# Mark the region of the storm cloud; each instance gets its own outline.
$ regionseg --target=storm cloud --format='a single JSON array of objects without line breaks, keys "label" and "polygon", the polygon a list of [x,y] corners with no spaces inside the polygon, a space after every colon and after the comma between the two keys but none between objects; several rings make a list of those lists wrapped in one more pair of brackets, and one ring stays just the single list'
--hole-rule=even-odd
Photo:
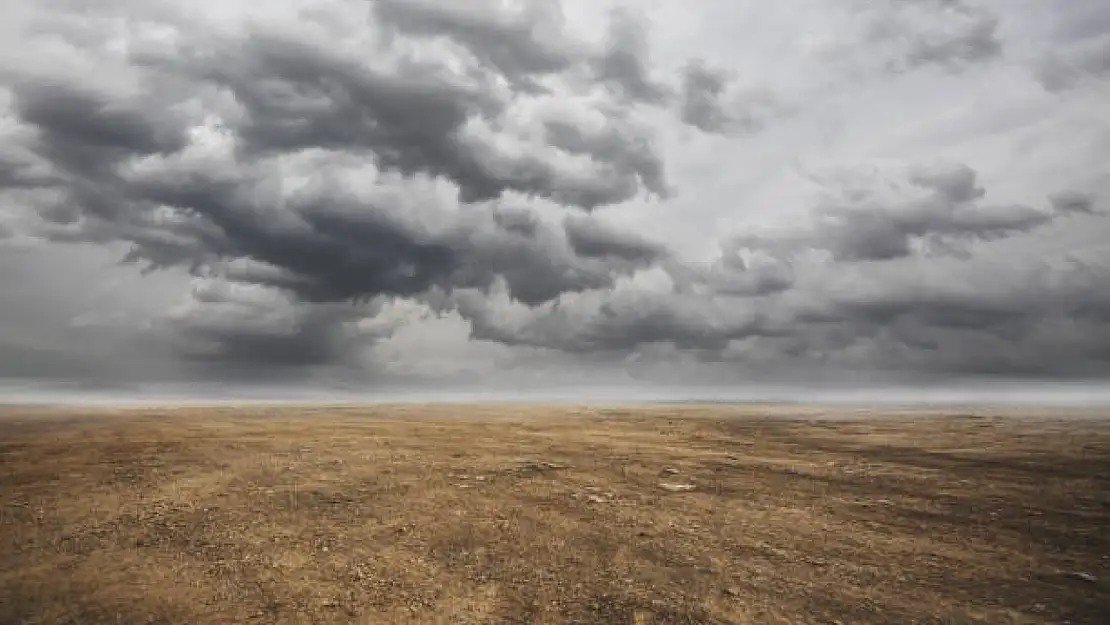
[{"label": "storm cloud", "polygon": [[[1110,228],[1105,210],[1109,129],[1097,103],[1107,84],[1104,33],[1083,25],[1110,22],[1103,2],[1054,2],[1034,8],[988,0],[817,3],[805,0],[761,7],[712,2],[693,8],[564,2],[474,3],[465,10],[426,0],[282,2],[266,8],[232,0],[194,11],[172,0],[140,5],[120,0],[91,6],[18,1],[0,11],[0,243],[5,311],[0,320],[0,358],[5,376],[35,380],[300,381],[310,385],[433,385],[443,380],[568,379],[584,375],[662,376],[677,384],[786,376],[796,371],[1092,379],[1110,375]],[[95,362],[131,362],[97,372]]]},{"label": "storm cloud", "polygon": [[985,190],[978,185],[975,172],[964,164],[945,163],[926,166],[911,166],[897,180],[877,181],[874,188],[855,186],[831,189],[811,212],[809,224],[764,235],[755,234],[740,236],[734,241],[738,245],[784,258],[816,250],[828,253],[833,261],[886,261],[922,254],[970,254],[969,246],[1029,232],[1076,213],[1091,214],[1092,199],[1085,195],[1066,192],[1052,196],[1049,207],[1037,208],[1018,204],[994,205],[983,202]]}]

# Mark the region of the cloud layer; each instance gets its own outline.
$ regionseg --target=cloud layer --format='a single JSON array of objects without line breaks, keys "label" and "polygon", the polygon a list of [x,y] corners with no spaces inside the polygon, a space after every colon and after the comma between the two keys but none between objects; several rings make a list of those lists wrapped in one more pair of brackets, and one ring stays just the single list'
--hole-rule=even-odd
[{"label": "cloud layer", "polygon": [[[1050,9],[984,0],[800,1],[763,8],[709,2],[702,7],[484,2],[464,10],[425,0],[281,2],[264,9],[234,1],[200,7],[168,1],[140,4],[117,0],[91,6],[17,1],[0,15],[0,232],[6,314],[0,319],[0,374],[9,378],[122,383],[163,381],[337,385],[356,387],[607,383],[736,384],[773,378],[789,384],[827,375],[981,376],[1100,379],[1110,372],[1110,227],[1105,219],[1110,125],[1097,112],[1108,87],[1102,31],[1082,27],[1110,16],[1100,2],[1052,2]],[[79,267],[89,277],[70,285]]]}]

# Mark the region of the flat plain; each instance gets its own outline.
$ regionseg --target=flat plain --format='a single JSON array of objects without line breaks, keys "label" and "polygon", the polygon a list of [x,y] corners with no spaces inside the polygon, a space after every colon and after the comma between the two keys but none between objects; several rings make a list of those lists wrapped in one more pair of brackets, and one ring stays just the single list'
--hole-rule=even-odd
[{"label": "flat plain", "polygon": [[602,624],[785,623],[1110,624],[1110,413],[987,409],[948,411],[767,406],[570,407],[529,405],[254,406],[108,409],[7,407],[0,410],[0,624],[21,623],[579,623]]}]

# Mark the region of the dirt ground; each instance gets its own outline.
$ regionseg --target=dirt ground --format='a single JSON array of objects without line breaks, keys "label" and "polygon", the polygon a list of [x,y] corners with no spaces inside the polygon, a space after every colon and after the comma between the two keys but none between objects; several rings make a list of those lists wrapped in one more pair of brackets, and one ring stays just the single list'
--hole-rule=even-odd
[{"label": "dirt ground", "polygon": [[0,623],[488,623],[691,624],[695,623],[1110,624],[1110,416],[1010,415],[986,410],[956,415],[747,406],[616,408],[442,406],[150,408],[122,410],[6,408],[0,418]]}]

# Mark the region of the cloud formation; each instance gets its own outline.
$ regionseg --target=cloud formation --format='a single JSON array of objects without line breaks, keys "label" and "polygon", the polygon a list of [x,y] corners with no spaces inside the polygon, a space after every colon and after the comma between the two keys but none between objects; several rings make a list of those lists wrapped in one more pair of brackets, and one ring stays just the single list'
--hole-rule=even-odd
[{"label": "cloud formation", "polygon": [[[478,3],[466,10],[427,0],[307,3],[290,0],[263,12],[233,0],[199,13],[170,0],[140,6],[120,0],[78,10],[69,3],[19,3],[1,11],[0,80],[0,247],[12,268],[0,272],[0,286],[24,303],[0,323],[0,356],[11,378],[89,377],[93,362],[125,356],[141,366],[120,366],[119,379],[307,380],[312,384],[434,384],[439,375],[478,384],[483,376],[659,375],[680,384],[826,371],[901,371],[909,375],[1106,376],[1110,368],[1110,264],[1101,235],[1110,235],[1103,205],[1110,174],[1095,164],[1110,148],[1092,104],[1105,87],[1100,38],[1067,18],[1052,24],[1015,6],[984,0],[896,0],[838,5],[792,0],[792,8],[741,9],[717,2],[676,14],[665,6],[601,8],[576,2]],[[93,258],[112,295],[64,281],[74,258]],[[1060,44],[1055,57],[1029,44],[1041,32]],[[1087,23],[1110,12],[1086,2],[1073,5]],[[453,366],[435,366],[436,354],[451,354]],[[1068,146],[1078,123],[1091,127]],[[57,310],[36,319],[35,305]]]},{"label": "cloud formation", "polygon": [[969,254],[967,246],[976,242],[989,242],[1044,227],[1057,219],[1077,213],[1091,214],[1091,196],[1069,192],[1054,195],[1049,208],[1039,209],[1022,205],[993,205],[982,202],[986,191],[978,185],[975,171],[963,164],[941,163],[909,168],[893,185],[876,188],[853,186],[832,189],[813,211],[808,225],[791,230],[742,236],[736,239],[736,244],[778,257],[791,257],[813,250],[827,252],[834,262],[893,260],[919,254]]}]

